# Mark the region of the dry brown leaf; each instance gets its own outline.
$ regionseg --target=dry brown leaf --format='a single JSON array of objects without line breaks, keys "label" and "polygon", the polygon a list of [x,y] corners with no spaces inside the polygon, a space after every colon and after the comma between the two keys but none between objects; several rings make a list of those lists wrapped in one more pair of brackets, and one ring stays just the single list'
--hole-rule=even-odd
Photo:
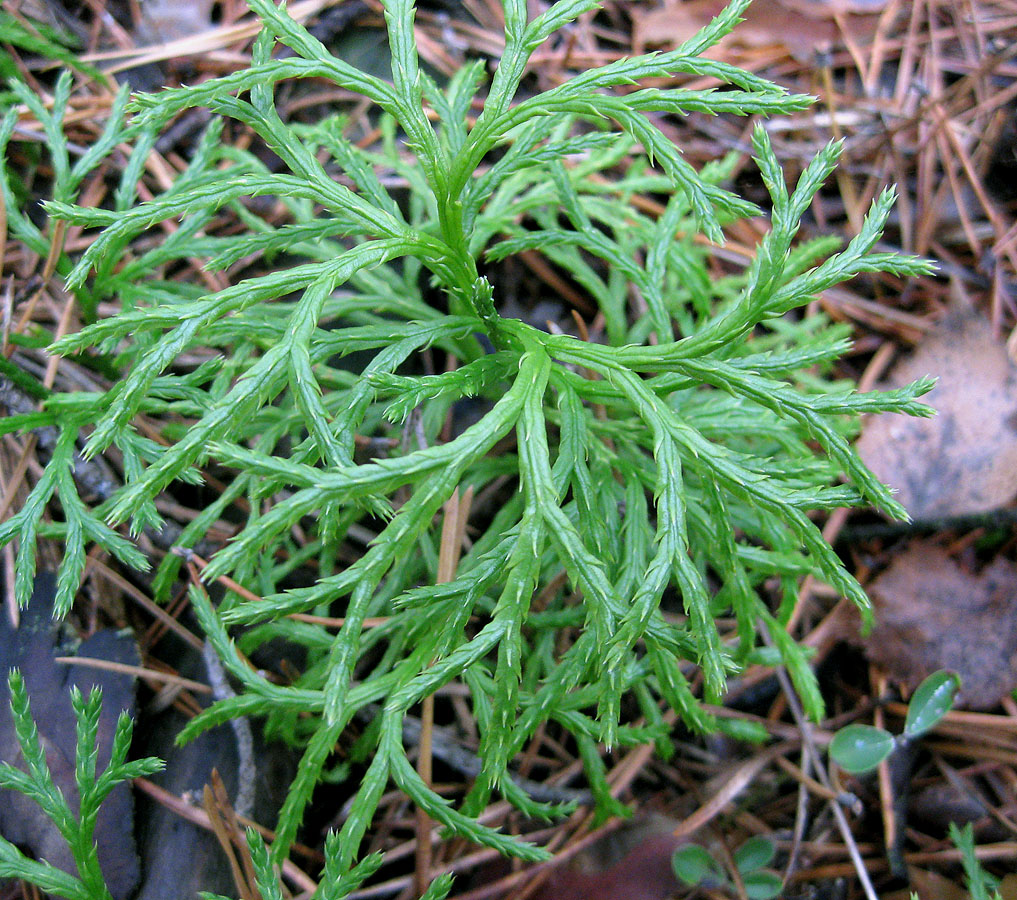
[{"label": "dry brown leaf", "polygon": [[140,4],[141,20],[139,28],[139,39],[142,44],[159,44],[190,37],[207,30],[211,27],[212,0],[147,0]]},{"label": "dry brown leaf", "polygon": [[925,520],[986,512],[1007,505],[1017,494],[1017,367],[1009,360],[1005,347],[994,337],[984,316],[974,311],[954,311],[929,334],[912,354],[894,367],[887,386],[896,388],[927,374],[938,376],[937,386],[925,399],[939,413],[932,419],[916,419],[897,415],[877,416],[867,423],[856,449],[875,474],[898,491],[897,497],[914,519]]},{"label": "dry brown leaf", "polygon": [[1017,874],[1011,874],[1003,877],[1000,882],[997,889],[1000,896],[1004,900],[1017,900]]},{"label": "dry brown leaf", "polygon": [[581,855],[570,865],[555,869],[534,897],[534,900],[667,900],[679,886],[671,866],[672,855],[681,842],[672,835],[675,823],[659,816],[649,816],[610,833],[594,845],[590,852]]},{"label": "dry brown leaf", "polygon": [[957,703],[975,709],[990,709],[1017,686],[1017,566],[1000,557],[976,575],[963,570],[936,544],[916,540],[867,588],[873,603],[876,623],[865,645],[870,660],[912,691],[925,677],[940,669],[958,673],[963,681]]},{"label": "dry brown leaf", "polygon": [[980,798],[976,786],[968,780],[964,781],[962,776],[957,776],[957,783],[947,780],[939,780],[914,791],[909,808],[912,822],[917,821],[922,827],[946,833],[951,822],[955,823],[959,826],[977,821],[987,814],[987,808]]},{"label": "dry brown leaf", "polygon": [[[817,49],[828,48],[839,40],[840,30],[834,16],[846,15],[841,21],[850,28],[855,39],[873,31],[886,0],[755,0],[743,15],[744,20],[725,41],[725,46],[733,44],[751,48],[774,45],[783,46],[801,61],[811,61]],[[726,0],[667,0],[662,8],[633,11],[633,42],[637,53],[648,45],[675,46],[692,37],[727,6]]]},{"label": "dry brown leaf", "polygon": [[915,894],[924,900],[968,900],[968,892],[960,885],[948,878],[933,871],[911,867],[908,872],[908,887],[904,889],[883,895],[884,900],[909,900]]}]

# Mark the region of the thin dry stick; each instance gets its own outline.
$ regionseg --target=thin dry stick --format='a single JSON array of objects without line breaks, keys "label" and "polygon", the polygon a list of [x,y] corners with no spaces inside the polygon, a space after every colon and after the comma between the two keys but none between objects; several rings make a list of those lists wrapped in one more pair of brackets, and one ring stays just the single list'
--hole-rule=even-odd
[{"label": "thin dry stick", "polygon": [[[55,220],[53,231],[48,252],[41,275],[41,285],[31,298],[14,329],[15,333],[21,334],[31,319],[37,304],[54,273],[62,251],[67,227],[66,220]],[[57,338],[61,337],[63,333],[58,332]],[[52,381],[45,386],[52,387]]]},{"label": "thin dry stick", "polygon": [[[81,58],[83,62],[96,62],[115,61],[113,65],[105,68],[106,74],[111,74],[138,66],[180,57],[205,56],[230,44],[256,37],[261,27],[260,21],[248,21],[239,24],[225,25],[188,37],[145,47],[130,46],[123,49],[88,53]],[[327,0],[305,0],[294,4],[289,8],[289,15],[297,21],[304,21],[329,4]]]},{"label": "thin dry stick", "polygon": [[[859,208],[857,193],[850,173],[843,167],[838,167],[835,173],[835,177],[840,190],[845,209],[853,231],[857,233],[861,230],[863,217]],[[837,107],[836,92],[830,65],[824,65],[820,70],[825,102],[830,113],[831,128],[835,140],[843,140],[843,135],[837,115]]]},{"label": "thin dry stick", "polygon": [[211,787],[218,810],[229,830],[234,844],[239,852],[240,860],[243,866],[247,884],[251,886],[252,893],[255,898],[259,898],[260,894],[257,888],[257,878],[253,860],[238,818],[239,813],[230,802],[225,786],[217,769],[213,769],[211,775]]},{"label": "thin dry stick", "polygon": [[[460,500],[458,487],[446,504],[440,545],[436,583],[446,583],[453,580],[458,563],[474,491],[471,485]],[[414,884],[418,897],[425,892],[429,882],[432,863],[431,820],[422,808],[416,810],[416,829],[417,835]],[[433,779],[432,745],[434,721],[434,695],[427,695],[421,703],[421,725],[418,749],[417,772],[426,785],[430,786]]]},{"label": "thin dry stick", "polygon": [[[4,580],[4,605],[11,624],[16,630],[20,623],[20,610],[17,603],[15,588],[15,579],[9,577]],[[15,565],[15,557],[12,543],[8,543],[3,549],[3,560],[6,572],[13,572]]]},{"label": "thin dry stick", "polygon": [[135,676],[140,678],[173,684],[197,693],[211,694],[213,690],[209,686],[168,672],[162,672],[142,667],[96,658],[72,656],[55,657],[55,662],[68,665],[76,665],[105,670]]},{"label": "thin dry stick", "polygon": [[719,853],[722,862],[726,868],[737,900],[749,900],[744,879],[732,852],[727,843],[726,836],[722,835],[720,840],[714,845]]},{"label": "thin dry stick", "polygon": [[[261,602],[262,598],[227,576],[223,575],[216,578],[216,582],[245,599],[250,601]],[[189,548],[175,547],[171,551],[195,567],[196,572],[202,572],[209,563]],[[194,579],[195,583],[200,583],[201,579],[196,575]]]},{"label": "thin dry stick", "polygon": [[[227,589],[250,601],[262,602],[263,598],[243,586],[228,576],[222,575],[216,577],[215,581]],[[341,628],[345,622],[345,617],[327,617],[298,613],[294,613],[287,616],[295,620],[332,627]],[[198,571],[202,571],[209,563],[191,549],[175,547],[172,552],[195,565]],[[389,617],[369,617],[364,620],[361,627],[366,628],[377,627],[389,621]]]},{"label": "thin dry stick", "polygon": [[805,767],[812,767],[809,759],[806,755],[803,760],[803,767],[797,766],[785,757],[777,757],[774,762],[799,783],[803,789],[827,801],[834,800],[840,802],[844,800],[844,795],[828,788],[811,777]]},{"label": "thin dry stick", "polygon": [[[881,816],[883,823],[884,843],[891,861],[891,869],[894,869],[893,857],[899,858],[899,826],[893,804],[894,792],[891,777],[889,756],[878,765],[877,774]],[[874,687],[873,696],[880,697],[887,693],[887,678],[877,673],[874,667],[870,667],[870,683]],[[885,730],[885,718],[883,709],[877,705],[873,712],[873,724],[877,727]]]},{"label": "thin dry stick", "polygon": [[[4,359],[9,359],[13,352],[13,347],[10,342],[10,334],[13,315],[14,279],[12,275],[7,281],[2,300],[2,312],[0,312],[0,329],[2,329],[2,340],[0,340],[0,351]],[[0,222],[0,257],[5,250],[5,230]],[[2,199],[0,199],[0,213],[4,208]],[[2,265],[2,259],[0,259],[0,265]]]},{"label": "thin dry stick", "polygon": [[[804,748],[800,755],[802,780],[799,781],[795,822],[786,865],[782,881],[786,885],[797,867],[807,825],[809,801],[809,789],[806,783],[805,779],[813,780],[808,775],[809,763],[809,758]],[[779,757],[777,761],[780,766],[786,763],[790,765],[790,761],[783,757]]]},{"label": "thin dry stick", "polygon": [[777,758],[796,748],[797,742],[782,742],[764,751],[759,753],[740,765],[717,793],[694,813],[685,819],[673,832],[676,837],[685,838],[690,836],[722,812],[724,808],[755,780],[757,775]]},{"label": "thin dry stick", "polygon": [[[214,794],[212,789],[207,783],[203,790],[203,806],[208,816],[211,827],[226,857],[241,900],[254,900],[258,897],[253,886],[253,882],[249,883],[237,857],[234,847],[234,836],[229,827],[225,813],[217,804],[217,798]],[[218,771],[213,769],[213,779],[218,778]]]},{"label": "thin dry stick", "polygon": [[[811,765],[823,786],[832,791],[832,783],[812,736],[811,727],[804,714],[800,702],[786,671],[782,666],[777,666],[775,671],[789,707],[801,733],[803,745],[810,757]],[[868,900],[879,900],[868,874],[865,862],[862,858],[839,800],[827,800],[836,821],[865,894]],[[769,647],[774,645],[764,622],[759,622],[760,633]]]},{"label": "thin dry stick", "polygon": [[[135,786],[181,817],[207,830],[213,830],[210,818],[205,810],[192,804],[143,777],[138,777],[132,782]],[[284,877],[292,884],[301,889],[315,891],[319,885],[288,858],[282,861],[281,870]],[[254,821],[243,817],[237,819],[245,825],[253,828],[268,840],[274,840],[275,833]],[[302,849],[294,845],[294,851]],[[313,854],[316,859],[319,855]]]},{"label": "thin dry stick", "polygon": [[86,561],[86,568],[94,574],[98,573],[105,579],[111,582],[131,598],[141,607],[196,650],[201,650],[203,642],[180,622],[151,600],[128,580],[96,558],[89,556]]},{"label": "thin dry stick", "polygon": [[[0,497],[0,521],[4,521],[7,516],[7,511],[12,504],[30,463],[37,440],[37,435],[33,433],[26,437],[17,461],[6,483],[3,493]],[[9,385],[8,380],[0,376],[0,385]],[[5,438],[13,443],[14,437],[9,435]]]},{"label": "thin dry stick", "polygon": [[[1006,226],[995,205],[987,193],[976,171],[973,163],[968,153],[960,141],[952,124],[948,121],[943,121],[942,133],[957,157],[970,185],[974,191],[981,207],[992,226],[997,239],[1006,232]],[[936,105],[933,109],[934,114],[941,120],[946,118],[940,106]],[[1017,255],[1012,252],[1005,252],[1013,266],[1017,269]]]},{"label": "thin dry stick", "polygon": [[[1,191],[0,194],[0,275],[2,275],[6,254],[8,222],[6,203]],[[3,324],[3,342],[2,351],[5,357],[8,355],[8,335],[10,324],[10,309],[5,301]],[[13,298],[13,277],[8,283],[8,295]]]},{"label": "thin dry stick", "polygon": [[[960,863],[964,858],[963,850],[947,847],[940,850],[915,852],[904,854],[904,860],[910,866],[926,866],[930,864]],[[818,882],[847,877],[854,871],[851,865],[846,863],[831,863],[823,865],[814,866],[799,873],[795,880],[799,883],[807,881]],[[975,847],[974,855],[980,862],[997,860],[1012,861],[1017,853],[1017,842],[1003,842],[998,844],[982,845]],[[885,872],[888,868],[888,862],[884,859],[875,858],[869,863],[874,870]]]}]

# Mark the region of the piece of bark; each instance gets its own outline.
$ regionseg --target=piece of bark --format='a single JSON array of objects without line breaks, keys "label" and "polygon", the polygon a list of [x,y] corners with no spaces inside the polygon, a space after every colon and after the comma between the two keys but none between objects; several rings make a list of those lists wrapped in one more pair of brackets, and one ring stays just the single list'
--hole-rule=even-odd
[{"label": "piece of bark", "polygon": [[[233,897],[238,893],[225,855],[213,833],[187,820],[147,795],[138,795],[138,845],[142,863],[142,884],[134,900],[175,900],[197,896],[199,890]],[[213,768],[218,771],[234,805],[240,790],[240,759],[237,736],[229,724],[210,729],[179,748],[174,740],[188,719],[172,708],[142,718],[137,740],[142,755],[158,756],[167,762],[164,770],[151,777],[152,782],[173,794],[200,803],[204,786],[210,783]],[[261,824],[273,827],[296,768],[299,752],[278,742],[266,743],[254,722],[254,758],[256,765],[252,818]],[[201,681],[209,681],[201,655],[170,635],[160,643],[160,653],[173,660],[183,676]],[[198,702],[208,703],[209,698],[203,695]]]}]

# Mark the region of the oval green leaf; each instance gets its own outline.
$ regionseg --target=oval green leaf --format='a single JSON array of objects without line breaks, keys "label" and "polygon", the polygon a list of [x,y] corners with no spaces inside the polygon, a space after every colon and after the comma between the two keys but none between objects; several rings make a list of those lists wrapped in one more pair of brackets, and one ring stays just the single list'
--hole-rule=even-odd
[{"label": "oval green leaf", "polygon": [[903,734],[909,738],[914,738],[934,727],[951,708],[960,685],[960,677],[953,672],[939,671],[926,678],[915,691],[909,705]]},{"label": "oval green leaf", "polygon": [[882,729],[866,725],[855,724],[846,727],[835,734],[829,746],[830,756],[845,770],[854,774],[866,772],[878,766],[894,750],[895,740],[891,734]]},{"label": "oval green leaf", "polygon": [[772,842],[763,836],[754,836],[745,841],[733,854],[736,867],[743,875],[767,867],[772,861],[775,854],[775,848]]},{"label": "oval green leaf", "polygon": [[747,897],[751,900],[770,900],[781,895],[783,887],[783,880],[777,873],[767,870],[751,871],[743,876],[743,881]]},{"label": "oval green leaf", "polygon": [[677,849],[672,856],[672,868],[677,878],[685,885],[694,886],[702,884],[711,875],[713,880],[726,880],[719,864],[705,848],[695,844],[690,844]]}]

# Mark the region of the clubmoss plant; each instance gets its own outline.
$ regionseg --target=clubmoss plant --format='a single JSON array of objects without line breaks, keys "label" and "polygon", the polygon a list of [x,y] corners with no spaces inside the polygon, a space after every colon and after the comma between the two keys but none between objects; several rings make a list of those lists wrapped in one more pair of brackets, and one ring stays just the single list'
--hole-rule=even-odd
[{"label": "clubmoss plant", "polygon": [[161,770],[163,762],[151,757],[128,762],[134,723],[126,712],[120,715],[113,738],[110,762],[102,773],[96,772],[101,691],[93,689],[86,700],[75,687],[71,692],[71,701],[77,724],[74,778],[78,796],[77,811],[73,810],[52,778],[46,759],[46,752],[32,718],[27,690],[20,672],[13,670],[8,675],[11,711],[25,772],[6,762],[0,762],[0,787],[19,792],[35,801],[54,823],[69,847],[77,870],[77,877],[60,870],[46,861],[28,858],[10,842],[0,836],[0,878],[24,878],[48,893],[76,900],[111,900],[100,867],[94,836],[100,806],[118,784],[136,777],[148,775]]},{"label": "clubmoss plant", "polygon": [[[235,537],[215,553],[203,576],[229,576],[262,599],[229,594],[216,609],[196,586],[190,596],[209,640],[242,690],[193,719],[180,740],[236,716],[263,717],[271,730],[306,749],[277,824],[272,860],[284,859],[341,734],[360,709],[382,707],[358,748],[368,765],[338,839],[329,842],[322,897],[349,881],[381,794],[394,785],[451,833],[530,861],[546,853],[477,821],[493,793],[534,817],[562,812],[527,795],[510,776],[510,763],[544,723],[553,722],[573,737],[601,811],[615,811],[597,745],[668,744],[662,704],[698,733],[732,728],[705,710],[688,677],[699,666],[705,700],[718,702],[731,672],[774,656],[756,638],[763,621],[812,716],[823,706],[805,655],[785,629],[800,578],[811,573],[864,608],[867,599],[809,516],[816,511],[869,504],[900,518],[905,513],[848,444],[859,414],[889,411],[923,416],[928,380],[894,392],[860,394],[823,376],[846,348],[845,331],[795,312],[824,291],[861,273],[923,274],[924,262],[876,249],[894,197],[884,191],[847,247],[829,239],[796,242],[802,216],[838,161],[838,143],[822,149],[789,190],[763,126],[752,135],[755,158],[769,197],[770,228],[742,272],[717,279],[709,257],[727,222],[764,212],[723,187],[734,157],[696,170],[658,127],[659,118],[696,112],[764,116],[804,109],[811,101],[703,54],[733,28],[747,3],[739,0],[684,46],[587,70],[534,97],[520,91],[531,53],[596,4],[595,0],[561,0],[530,21],[525,0],[504,0],[504,53],[489,79],[482,60],[467,64],[442,87],[418,66],[411,0],[385,0],[392,79],[375,78],[341,61],[271,0],[248,0],[263,23],[250,68],[194,86],[134,97],[128,122],[114,109],[107,142],[71,167],[61,128],[67,80],[51,108],[33,102],[54,156],[53,220],[100,231],[79,259],[58,262],[87,315],[114,299],[121,310],[57,341],[53,349],[123,374],[107,392],[48,395],[39,413],[3,422],[2,428],[58,426],[52,459],[21,510],[0,528],[0,542],[18,538],[18,599],[28,600],[38,535],[64,541],[59,605],[69,607],[91,541],[138,567],[144,562],[117,527],[128,522],[132,536],[163,524],[154,501],[180,483],[200,484],[211,467],[227,487],[182,530],[176,545],[192,549],[222,515],[240,522]],[[402,720],[421,702],[452,681],[466,685],[485,764],[466,799],[454,804],[434,793],[409,762]],[[536,252],[568,276],[599,311],[589,340],[506,317],[493,273],[501,259]],[[341,116],[303,125],[281,120],[274,99],[280,81],[321,78],[376,105],[383,140],[368,151],[346,139]],[[155,139],[178,112],[200,105],[216,114],[179,179],[151,200],[137,203],[137,184]],[[229,631],[243,625],[243,652],[279,635],[307,649],[307,666],[292,684],[274,683],[247,665]],[[438,583],[441,510],[457,490],[476,495],[468,545],[451,580]],[[79,177],[125,139],[134,148],[109,209],[74,204]],[[74,476],[78,446],[88,459],[115,447],[122,484],[97,506],[82,500]],[[279,159],[280,171],[219,138],[228,118],[243,124]],[[679,74],[716,79],[724,89],[646,88],[640,83]],[[452,410],[474,396],[484,415],[457,434],[444,429]],[[222,280],[217,291],[173,276],[195,257]],[[165,596],[179,575],[180,557],[169,554],[159,563],[155,587]],[[287,616],[307,612],[343,617],[338,633]],[[46,244],[27,216],[13,214],[10,227],[25,241]],[[659,215],[631,202],[637,194],[664,197]],[[247,227],[226,235],[215,225],[222,212]],[[141,416],[162,430],[158,443],[136,427]],[[634,699],[646,723],[633,726],[623,698]],[[15,180],[8,167],[2,185],[12,210]],[[428,367],[436,351],[451,362],[446,372]],[[138,241],[167,220],[173,232]],[[719,616],[737,622],[731,634],[718,632]],[[10,114],[0,135],[5,148],[14,130]],[[43,522],[51,501],[62,514]]]},{"label": "clubmoss plant", "polygon": [[976,854],[977,849],[972,824],[967,822],[962,829],[953,822],[949,823],[949,835],[951,840],[961,853],[966,882],[971,900],[1002,900],[1002,895],[999,890],[999,880],[988,873],[981,865]]}]

